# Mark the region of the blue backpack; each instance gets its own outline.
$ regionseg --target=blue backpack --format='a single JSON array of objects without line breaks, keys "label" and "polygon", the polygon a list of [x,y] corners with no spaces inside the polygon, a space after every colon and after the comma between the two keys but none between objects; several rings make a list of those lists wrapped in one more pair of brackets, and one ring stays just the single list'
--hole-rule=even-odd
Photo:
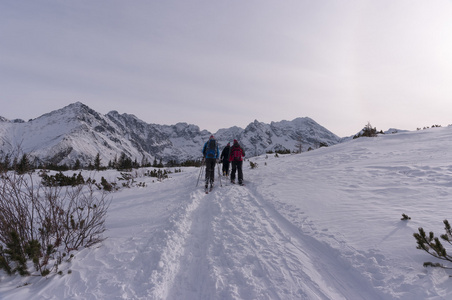
[{"label": "blue backpack", "polygon": [[216,140],[212,139],[208,141],[206,147],[206,158],[215,158],[216,156]]}]

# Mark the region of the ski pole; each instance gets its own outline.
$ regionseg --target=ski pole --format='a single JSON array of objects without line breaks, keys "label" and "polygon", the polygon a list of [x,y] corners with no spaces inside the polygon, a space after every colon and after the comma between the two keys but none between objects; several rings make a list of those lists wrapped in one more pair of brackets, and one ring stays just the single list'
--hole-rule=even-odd
[{"label": "ski pole", "polygon": [[197,187],[199,183],[199,181],[202,175],[202,173],[204,166],[204,159],[203,157],[201,164],[200,172],[198,178],[196,186]]},{"label": "ski pole", "polygon": [[220,180],[220,187],[222,187],[222,185],[221,176],[219,163],[217,163],[218,169],[218,176]]}]

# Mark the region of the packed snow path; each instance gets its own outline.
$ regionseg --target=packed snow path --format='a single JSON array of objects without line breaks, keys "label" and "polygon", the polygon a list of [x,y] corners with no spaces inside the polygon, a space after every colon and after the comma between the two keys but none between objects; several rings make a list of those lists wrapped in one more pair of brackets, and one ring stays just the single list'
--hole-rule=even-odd
[{"label": "packed snow path", "polygon": [[[248,183],[247,187],[232,185],[217,189],[207,196],[199,190],[192,194],[197,206],[190,212],[192,222],[185,238],[182,255],[178,263],[178,272],[174,278],[168,277],[174,282],[162,285],[168,287],[168,291],[162,291],[161,297],[167,293],[169,299],[376,299],[375,295],[362,295],[362,286],[353,286],[353,284],[364,284],[357,274],[355,282],[349,283],[343,281],[343,262],[337,260],[337,254],[325,244],[320,243],[308,236],[303,235],[297,228],[268,205],[253,189],[253,185]],[[323,279],[327,275],[329,282],[337,282],[336,286],[331,286]]]}]

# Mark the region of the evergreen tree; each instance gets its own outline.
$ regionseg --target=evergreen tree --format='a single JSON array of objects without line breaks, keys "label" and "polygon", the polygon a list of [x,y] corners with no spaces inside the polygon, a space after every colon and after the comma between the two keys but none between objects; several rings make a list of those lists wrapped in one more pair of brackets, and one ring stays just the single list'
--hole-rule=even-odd
[{"label": "evergreen tree", "polygon": [[117,155],[115,155],[114,160],[112,166],[114,168],[118,168],[118,160]]},{"label": "evergreen tree", "polygon": [[9,154],[8,153],[5,157],[4,162],[4,166],[5,164],[6,169],[10,169],[11,165],[11,155]]},{"label": "evergreen tree", "polygon": [[133,165],[131,158],[127,157],[127,155],[123,152],[122,152],[118,162],[118,167],[116,167],[120,170],[132,169]]},{"label": "evergreen tree", "polygon": [[10,159],[10,155],[8,154],[6,154],[3,161],[3,165],[2,167],[5,171],[9,169],[11,163]]},{"label": "evergreen tree", "polygon": [[148,159],[148,158],[143,155],[143,157],[141,163],[141,167],[150,167],[151,165]]},{"label": "evergreen tree", "polygon": [[302,138],[301,134],[297,134],[296,144],[295,145],[296,149],[296,153],[302,153]]},{"label": "evergreen tree", "polygon": [[163,159],[160,159],[159,164],[158,163],[157,167],[162,168],[164,167],[162,160]]},{"label": "evergreen tree", "polygon": [[133,163],[133,168],[139,168],[140,166],[136,158]]},{"label": "evergreen tree", "polygon": [[101,168],[101,164],[100,153],[97,153],[97,154],[94,161],[94,166],[95,170],[99,171]]},{"label": "evergreen tree", "polygon": [[79,159],[76,159],[75,165],[74,166],[74,170],[77,170],[81,168],[81,163]]},{"label": "evergreen tree", "polygon": [[16,171],[20,174],[23,174],[31,170],[31,165],[28,158],[27,154],[23,154],[22,158],[21,159],[17,165],[16,167]]},{"label": "evergreen tree", "polygon": [[363,131],[362,136],[371,137],[375,137],[377,134],[377,129],[372,127],[369,121],[368,123],[363,129]]},{"label": "evergreen tree", "polygon": [[354,136],[353,139],[355,139],[361,137],[376,137],[377,135],[377,131],[376,126],[374,129],[371,125],[369,121],[368,124],[362,129],[360,133]]}]

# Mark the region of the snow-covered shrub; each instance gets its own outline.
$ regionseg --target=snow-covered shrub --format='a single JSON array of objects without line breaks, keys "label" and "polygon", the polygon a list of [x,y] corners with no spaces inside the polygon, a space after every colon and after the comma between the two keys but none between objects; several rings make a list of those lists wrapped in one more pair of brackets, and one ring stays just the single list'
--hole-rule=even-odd
[{"label": "snow-covered shrub", "polygon": [[113,183],[108,182],[102,175],[101,179],[101,183],[97,185],[99,189],[102,189],[108,192],[109,192],[113,191],[116,187],[116,185],[117,184]]},{"label": "snow-covered shrub", "polygon": [[47,172],[41,172],[40,177],[42,178],[41,181],[42,184],[49,187],[54,186],[72,186],[81,185],[85,184],[85,180],[81,173],[77,174],[75,173],[71,176],[64,175],[61,171],[53,175],[48,175]]},{"label": "snow-covered shrub", "polygon": [[403,212],[401,220],[409,220],[412,218],[410,217],[404,213]]},{"label": "snow-covered shrub", "polygon": [[105,230],[105,220],[110,201],[106,197],[104,193],[96,192],[95,185],[91,183],[74,186],[46,186],[35,182],[31,173],[19,174],[15,172],[5,172],[0,174],[0,267],[10,274],[17,272],[22,275],[26,275],[30,273],[27,267],[27,262],[32,261],[36,271],[45,277],[49,272],[58,270],[58,266],[70,251],[77,250],[82,247],[88,247],[103,240],[102,234]]},{"label": "snow-covered shrub", "polygon": [[162,179],[166,179],[170,176],[167,174],[171,173],[169,171],[160,169],[152,169],[154,170],[150,171],[149,170],[144,174],[145,176],[154,177],[158,179],[160,181],[164,180]]}]

